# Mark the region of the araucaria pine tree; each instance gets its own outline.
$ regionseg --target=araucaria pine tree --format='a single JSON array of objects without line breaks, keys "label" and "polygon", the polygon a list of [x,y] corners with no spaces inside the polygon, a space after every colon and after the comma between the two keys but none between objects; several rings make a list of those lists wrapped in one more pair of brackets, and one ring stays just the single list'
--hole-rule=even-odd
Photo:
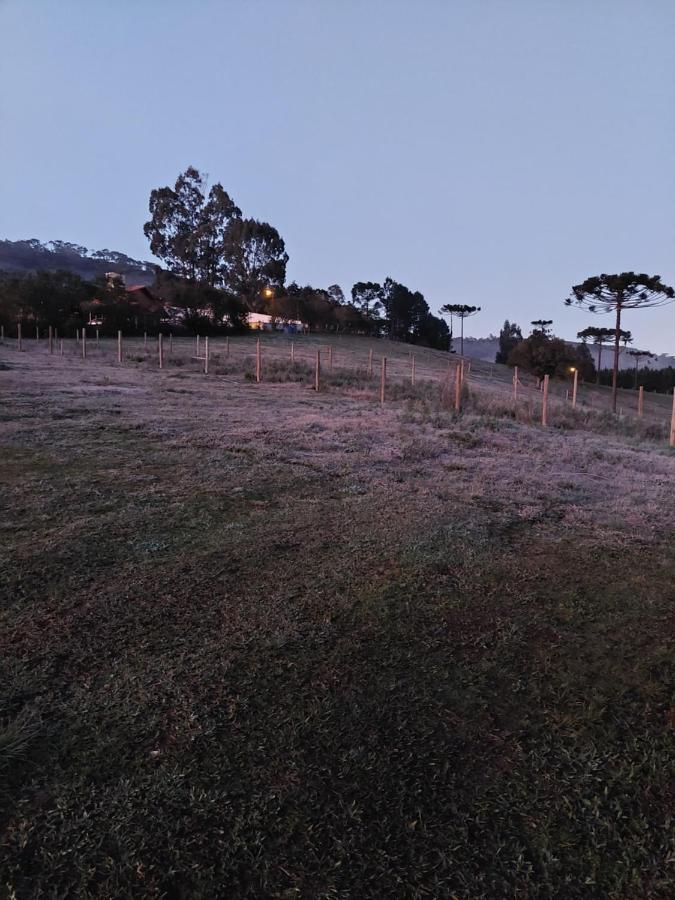
[{"label": "araucaria pine tree", "polygon": [[441,314],[447,314],[452,320],[452,316],[460,318],[461,327],[460,348],[460,356],[463,356],[463,339],[464,319],[474,315],[481,310],[481,307],[467,305],[465,304],[446,304],[440,308]]},{"label": "araucaria pine tree", "polygon": [[616,413],[617,403],[617,386],[621,331],[621,317],[624,310],[658,306],[671,302],[675,297],[675,290],[662,282],[660,276],[652,276],[630,272],[625,272],[619,274],[594,276],[573,287],[571,295],[564,301],[567,306],[577,305],[587,307],[592,313],[615,313],[613,374],[612,379],[612,408]]}]

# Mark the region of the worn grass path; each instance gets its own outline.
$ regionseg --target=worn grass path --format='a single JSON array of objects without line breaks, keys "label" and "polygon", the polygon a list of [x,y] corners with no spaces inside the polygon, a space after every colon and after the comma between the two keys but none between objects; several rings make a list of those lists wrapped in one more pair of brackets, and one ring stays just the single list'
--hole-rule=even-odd
[{"label": "worn grass path", "polygon": [[20,359],[14,355],[0,374],[0,535],[0,891],[11,897],[325,898],[438,897],[670,897],[674,891],[667,868],[672,782],[673,455],[655,446],[583,433],[559,433],[470,414],[459,420],[411,401],[381,409],[359,396],[333,392],[317,396],[301,384],[249,385],[216,379]]}]

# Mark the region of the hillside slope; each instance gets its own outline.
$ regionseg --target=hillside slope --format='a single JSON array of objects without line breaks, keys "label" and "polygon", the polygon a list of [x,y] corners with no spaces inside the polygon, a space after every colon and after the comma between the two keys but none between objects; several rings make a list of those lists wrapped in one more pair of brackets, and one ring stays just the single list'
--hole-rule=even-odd
[{"label": "hillside slope", "polygon": [[136,260],[123,253],[106,249],[97,251],[91,251],[80,245],[62,241],[52,241],[44,243],[34,239],[16,241],[0,240],[0,270],[20,274],[43,270],[68,270],[87,280],[91,280],[110,271],[114,271],[125,275],[128,283],[141,284],[151,284],[154,278],[155,266],[152,262]]}]

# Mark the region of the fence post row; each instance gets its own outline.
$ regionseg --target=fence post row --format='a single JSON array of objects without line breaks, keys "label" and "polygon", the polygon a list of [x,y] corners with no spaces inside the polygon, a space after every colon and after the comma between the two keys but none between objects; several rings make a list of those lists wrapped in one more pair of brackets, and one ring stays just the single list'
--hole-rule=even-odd
[{"label": "fence post row", "polygon": [[[464,381],[470,370],[470,361],[460,360],[455,367],[455,390],[454,407],[457,412],[461,412]],[[537,386],[542,393],[541,423],[546,428],[549,423],[548,409],[550,377],[547,373]],[[49,354],[53,355],[55,351],[54,342],[59,339],[59,355],[64,357],[64,340],[58,338],[58,330],[50,325],[47,329]],[[381,358],[380,387],[380,404],[384,405],[386,398],[387,356]],[[75,331],[76,342],[80,342],[82,359],[87,359],[87,343],[86,326]],[[262,382],[262,351],[260,337],[256,341],[256,382]],[[321,389],[321,351],[316,350],[315,389],[318,393]],[[576,408],[578,397],[579,371],[574,369],[571,399],[572,408]],[[674,391],[670,426],[669,445],[675,447],[675,395]],[[640,419],[644,416],[644,386],[640,384],[638,388],[637,415]],[[512,380],[514,404],[518,402],[519,366],[514,366]],[[158,333],[158,367],[163,370],[164,364],[163,333]],[[117,330],[117,363],[123,364],[123,333]],[[209,337],[204,337],[204,374],[209,375]],[[410,380],[413,387],[416,382],[416,355],[410,352]],[[17,350],[23,351],[22,324],[17,321]],[[368,376],[373,377],[373,348],[368,353]],[[327,348],[329,368],[333,369],[333,349],[331,345]],[[295,343],[291,340],[290,347],[291,362],[295,363]],[[230,355],[230,340],[228,335],[225,344],[226,355]],[[0,342],[5,340],[5,327],[0,325]],[[198,354],[201,347],[201,338],[198,334],[196,338]],[[35,342],[40,340],[39,327],[36,327]],[[100,340],[98,327],[95,332],[97,347]],[[170,348],[173,349],[173,335],[169,334]],[[147,346],[147,332],[144,332],[144,346]],[[569,399],[570,391],[566,390],[566,399]],[[448,360],[448,376],[450,366]]]}]

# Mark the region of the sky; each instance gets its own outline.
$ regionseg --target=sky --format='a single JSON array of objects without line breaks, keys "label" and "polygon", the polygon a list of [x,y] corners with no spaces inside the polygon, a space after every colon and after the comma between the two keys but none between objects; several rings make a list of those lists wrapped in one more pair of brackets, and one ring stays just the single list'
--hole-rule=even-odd
[{"label": "sky", "polygon": [[[393,278],[424,294],[433,312],[446,303],[468,303],[483,308],[467,325],[474,336],[497,333],[506,317],[529,329],[531,319],[553,318],[555,333],[569,339],[589,324],[610,326],[609,318],[563,307],[571,286],[596,273],[632,270],[658,275],[675,286],[675,0],[230,0],[114,0],[0,0],[0,238],[74,241],[93,249],[115,249],[141,259],[151,259],[143,229],[151,189],[170,184],[190,164],[222,183],[246,215],[271,222],[283,236],[289,254],[288,279],[323,287],[338,282],[347,295],[354,281]],[[626,313],[624,323],[641,349],[675,354],[675,306]]]}]

